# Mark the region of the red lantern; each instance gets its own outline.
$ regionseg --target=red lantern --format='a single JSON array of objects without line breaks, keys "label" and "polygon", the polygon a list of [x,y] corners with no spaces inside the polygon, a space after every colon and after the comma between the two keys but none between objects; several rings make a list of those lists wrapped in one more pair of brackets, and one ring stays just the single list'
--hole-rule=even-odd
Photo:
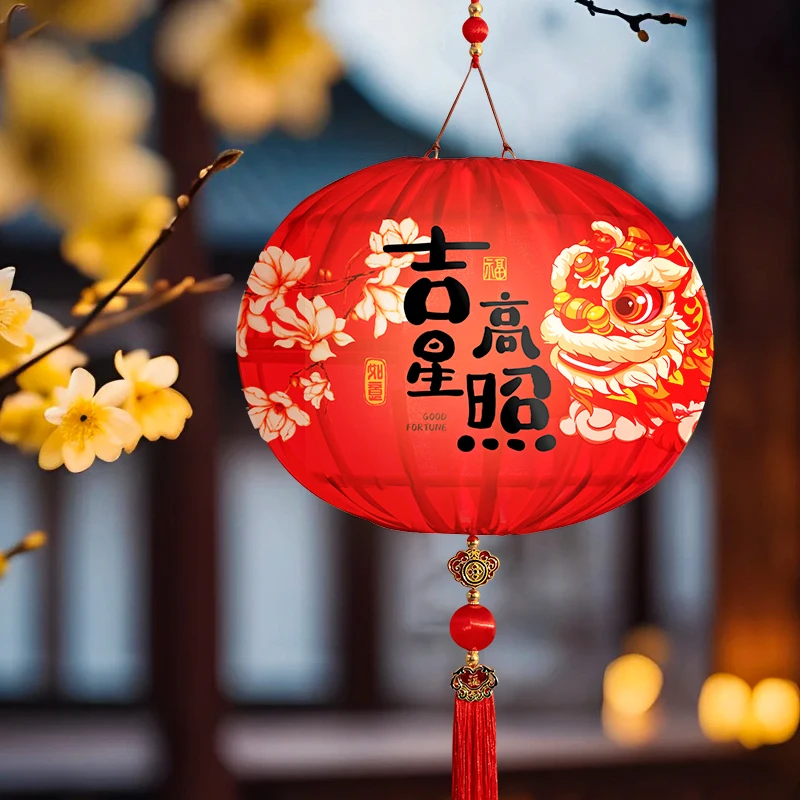
[{"label": "red lantern", "polygon": [[302,203],[278,228],[254,267],[243,302],[238,337],[242,381],[253,422],[289,472],[324,501],[384,527],[421,532],[497,534],[527,533],[573,524],[618,507],[652,487],[674,463],[692,433],[704,405],[711,372],[713,341],[706,298],[697,272],[684,246],[639,202],[611,184],[568,166],[519,160],[402,158],[362,170],[325,188]]},{"label": "red lantern", "polygon": [[[466,652],[466,663],[451,675],[455,699],[453,750],[453,800],[498,800],[494,705],[495,672],[479,660],[495,636],[495,619],[480,603],[480,588],[494,576],[500,560],[479,546],[478,534],[521,534],[577,523],[615,508],[648,490],[669,470],[692,435],[707,397],[713,357],[713,338],[706,296],[696,269],[683,244],[641,203],[608,182],[568,166],[504,158],[438,159],[443,128],[427,157],[399,159],[365,169],[322,189],[295,209],[272,236],[252,271],[238,318],[237,351],[250,418],[286,469],[322,500],[383,527],[412,531],[467,534],[467,548],[448,561],[449,572],[467,589],[467,604],[453,613],[450,635]],[[488,29],[480,18],[481,4],[472,4],[464,30],[472,60],[489,95],[479,60]],[[506,155],[512,155],[489,96]]]}]

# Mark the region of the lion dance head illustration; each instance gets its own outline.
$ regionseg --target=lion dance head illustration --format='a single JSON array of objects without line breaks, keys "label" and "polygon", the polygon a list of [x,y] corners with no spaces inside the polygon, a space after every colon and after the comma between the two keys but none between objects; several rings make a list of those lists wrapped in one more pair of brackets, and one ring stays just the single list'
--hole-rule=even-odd
[{"label": "lion dance head illustration", "polygon": [[630,227],[626,233],[606,221],[592,223],[590,237],[563,250],[553,264],[551,280],[554,293],[553,308],[547,312],[540,328],[545,342],[553,346],[551,364],[570,382],[571,403],[568,416],[559,421],[562,433],[598,443],[613,440],[634,441],[647,437],[665,449],[681,450],[693,432],[703,408],[711,376],[713,353],[713,338],[706,297],[697,270],[679,239],[664,244],[654,241],[645,229]]}]

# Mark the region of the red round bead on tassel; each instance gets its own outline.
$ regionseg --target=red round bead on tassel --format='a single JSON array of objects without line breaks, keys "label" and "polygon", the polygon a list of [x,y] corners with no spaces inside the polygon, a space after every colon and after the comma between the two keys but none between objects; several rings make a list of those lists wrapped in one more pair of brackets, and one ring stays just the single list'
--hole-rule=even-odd
[{"label": "red round bead on tassel", "polygon": [[450,633],[452,638],[458,646],[468,651],[485,649],[494,641],[496,630],[496,623],[492,614],[486,607],[471,604],[463,606],[455,611],[450,622]]},{"label": "red round bead on tassel", "polygon": [[488,25],[483,18],[476,16],[472,16],[463,23],[462,32],[466,40],[471,44],[484,42],[488,36],[489,30]]}]

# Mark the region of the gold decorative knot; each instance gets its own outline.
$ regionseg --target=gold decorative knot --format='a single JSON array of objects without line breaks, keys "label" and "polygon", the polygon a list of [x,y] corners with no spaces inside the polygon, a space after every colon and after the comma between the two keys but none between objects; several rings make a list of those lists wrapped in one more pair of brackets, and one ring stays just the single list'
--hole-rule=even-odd
[{"label": "gold decorative knot", "polygon": [[451,687],[456,693],[458,699],[469,702],[475,702],[491,698],[498,682],[494,670],[484,665],[478,665],[474,667],[466,666],[461,667],[452,674]]},{"label": "gold decorative knot", "polygon": [[467,550],[461,551],[448,561],[448,569],[457,581],[467,588],[472,589],[482,586],[493,578],[500,565],[499,559],[486,550],[479,550],[470,543]]}]

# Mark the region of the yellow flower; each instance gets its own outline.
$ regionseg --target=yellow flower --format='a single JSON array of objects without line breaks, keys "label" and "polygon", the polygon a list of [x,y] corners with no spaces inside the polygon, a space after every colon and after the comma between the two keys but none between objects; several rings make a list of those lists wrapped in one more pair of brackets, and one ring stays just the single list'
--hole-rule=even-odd
[{"label": "yellow flower", "polygon": [[312,0],[186,0],[167,17],[157,46],[162,64],[176,79],[199,87],[202,107],[218,125],[231,134],[254,136],[277,124],[294,133],[304,134],[316,131],[329,113],[329,87],[340,77],[338,60],[328,42],[311,26],[310,15],[314,5]]},{"label": "yellow flower", "polygon": [[0,270],[0,340],[4,340],[14,348],[18,348],[24,351],[30,351],[34,343],[33,337],[27,332],[26,327],[32,312],[31,298],[25,293],[11,288],[15,274],[15,267],[7,267]]},{"label": "yellow flower", "polygon": [[61,242],[61,251],[64,258],[75,266],[84,274],[97,280],[118,279],[126,274],[174,216],[175,208],[173,201],[165,196],[158,195],[139,198],[132,198],[130,202],[121,203],[110,215],[102,216],[67,232]]},{"label": "yellow flower", "polygon": [[[152,0],[25,0],[25,6],[37,22],[49,22],[84,38],[93,40],[117,38],[129,31],[138,20],[152,9]],[[19,0],[4,0],[0,5],[0,12],[4,17],[9,9]]]},{"label": "yellow flower", "polygon": [[[68,345],[58,349],[22,373],[17,379],[17,383],[24,390],[47,396],[57,387],[65,387],[68,383],[73,369],[84,365],[87,361],[86,355],[73,346]],[[69,332],[54,319],[45,313],[34,310],[29,320],[27,329],[35,341],[32,352],[28,355],[15,361],[14,366],[42,352],[66,337]]]},{"label": "yellow flower", "polygon": [[[76,316],[84,316],[90,313],[101,299],[111,292],[119,284],[119,279],[105,279],[97,282],[81,291],[78,302],[71,308],[71,313]],[[128,305],[128,298],[137,296],[147,293],[149,286],[143,281],[135,279],[127,283],[123,288],[104,309],[103,313],[114,313],[126,309]]]},{"label": "yellow flower", "polygon": [[[184,396],[170,387],[177,381],[179,368],[176,360],[170,356],[161,356],[151,359],[145,350],[136,350],[125,355],[119,350],[115,357],[115,368],[130,386],[130,394],[123,408],[140,424],[142,435],[152,442],[160,438],[176,439],[183,430],[186,420],[192,416],[192,408]],[[136,441],[129,448],[135,447]]]},{"label": "yellow flower", "polygon": [[54,391],[58,404],[45,410],[45,416],[47,420],[57,426],[44,443],[39,453],[39,466],[46,470],[52,470],[64,465],[70,472],[82,472],[92,465],[96,457],[108,462],[117,461],[124,447],[128,451],[134,447],[140,436],[139,425],[128,412],[119,407],[127,400],[130,390],[128,382],[121,380],[108,383],[95,393],[95,378],[83,368],[73,370],[67,389],[59,388]]},{"label": "yellow flower", "polygon": [[37,453],[44,442],[53,431],[54,427],[44,416],[45,410],[52,405],[51,401],[34,392],[21,391],[6,397],[0,408],[0,441],[16,446],[24,453]]},{"label": "yellow flower", "polygon": [[138,76],[85,61],[78,63],[53,44],[36,42],[7,48],[3,73],[3,101],[0,131],[0,217],[17,213],[36,199],[56,222],[70,228],[92,219],[109,216],[115,205],[132,197],[163,193],[166,187],[166,170],[161,159],[133,143],[144,131],[152,110],[148,85]]}]

